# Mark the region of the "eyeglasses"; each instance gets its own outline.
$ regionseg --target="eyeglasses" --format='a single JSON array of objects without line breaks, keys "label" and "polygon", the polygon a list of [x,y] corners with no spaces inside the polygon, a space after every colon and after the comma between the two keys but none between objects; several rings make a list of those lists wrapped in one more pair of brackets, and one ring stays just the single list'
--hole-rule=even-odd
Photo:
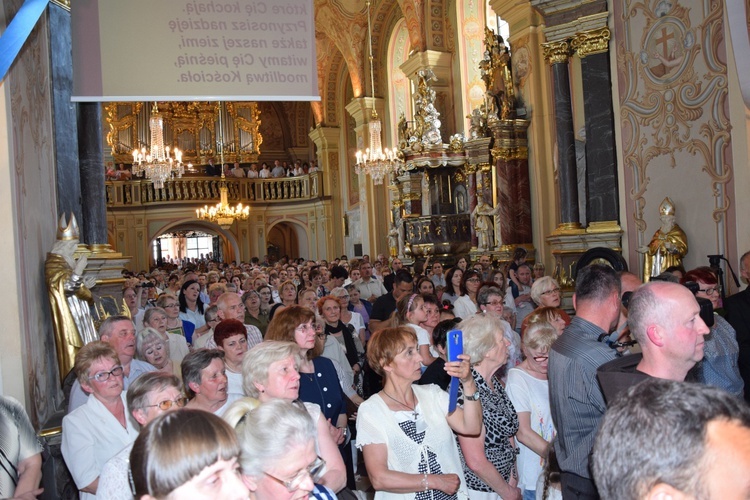
[{"label": "eyeglasses", "polygon": [[290,480],[283,480],[272,475],[266,472],[264,474],[284,486],[290,492],[297,491],[309,474],[313,482],[319,481],[325,471],[326,461],[318,456],[314,462],[307,467],[301,470]]},{"label": "eyeglasses", "polygon": [[466,280],[466,282],[470,282],[474,283],[482,281],[479,279],[481,278],[474,277]]},{"label": "eyeglasses", "polygon": [[170,308],[179,307],[179,304],[177,303],[173,303],[171,304],[165,305],[164,308]]},{"label": "eyeglasses", "polygon": [[541,293],[541,295],[557,294],[561,292],[560,288],[554,288],[549,290],[548,290]]},{"label": "eyeglasses", "polygon": [[174,404],[179,408],[185,407],[189,399],[185,397],[181,397],[175,400],[165,400],[161,401],[157,404],[153,405],[145,405],[144,408],[157,407],[161,410],[165,411],[170,409]]},{"label": "eyeglasses", "polygon": [[94,379],[99,382],[104,382],[109,380],[110,376],[121,377],[124,373],[124,368],[118,365],[113,368],[109,371],[105,371],[99,372],[88,378],[89,380]]},{"label": "eyeglasses", "polygon": [[711,287],[713,288],[699,289],[699,291],[704,293],[707,295],[712,295],[719,292],[719,288],[717,287]]},{"label": "eyeglasses", "polygon": [[541,356],[533,356],[534,361],[539,362],[543,362],[547,360],[548,360],[549,357],[547,355],[543,355]]},{"label": "eyeglasses", "polygon": [[315,329],[314,325],[313,325],[309,323],[305,323],[307,324],[302,324],[295,328],[295,331],[303,332],[313,330]]},{"label": "eyeglasses", "polygon": [[498,306],[502,306],[504,305],[503,301],[489,301],[491,302],[487,302],[483,305],[488,305],[496,307]]}]

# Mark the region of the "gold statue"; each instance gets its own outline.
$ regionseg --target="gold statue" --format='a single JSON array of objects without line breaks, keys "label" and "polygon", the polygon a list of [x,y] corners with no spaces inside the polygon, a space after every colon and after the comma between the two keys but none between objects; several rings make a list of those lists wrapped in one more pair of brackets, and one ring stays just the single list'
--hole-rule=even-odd
[{"label": "gold statue", "polygon": [[84,278],[83,274],[88,258],[84,255],[76,260],[74,255],[78,246],[78,225],[72,213],[70,223],[66,224],[64,213],[61,217],[56,241],[45,262],[45,274],[53,320],[60,377],[61,382],[73,367],[76,354],[82,346],[98,338],[91,315],[90,304],[94,303],[90,290],[95,284],[95,278]]},{"label": "gold statue", "polygon": [[484,56],[479,66],[486,89],[485,102],[488,115],[488,121],[492,122],[497,119],[506,120],[515,118],[516,98],[511,69],[511,59],[510,52],[502,37],[495,34],[490,28],[485,28],[485,49]]},{"label": "gold statue", "polygon": [[649,282],[651,277],[659,275],[671,266],[680,266],[684,257],[688,252],[688,246],[687,237],[683,230],[675,222],[675,207],[671,199],[667,196],[659,207],[661,226],[655,233],[649,244],[638,248],[638,252],[644,253],[643,282]]}]

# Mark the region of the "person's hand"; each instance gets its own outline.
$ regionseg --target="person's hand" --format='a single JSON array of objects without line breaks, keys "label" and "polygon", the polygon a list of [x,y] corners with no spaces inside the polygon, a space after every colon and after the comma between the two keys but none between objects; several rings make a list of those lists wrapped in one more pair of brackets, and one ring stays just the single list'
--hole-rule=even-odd
[{"label": "person's hand", "polygon": [[[503,500],[522,500],[523,496],[521,490],[515,485],[509,485],[500,495]],[[512,477],[510,481],[513,481]]]},{"label": "person's hand", "polygon": [[460,478],[455,474],[438,474],[436,475],[430,475],[429,478],[428,485],[429,489],[436,489],[442,491],[448,495],[452,495],[456,493],[460,485]]},{"label": "person's hand", "polygon": [[464,353],[458,356],[460,361],[446,362],[445,365],[445,370],[450,376],[459,378],[462,384],[472,379],[470,369],[470,357]]},{"label": "person's hand", "polygon": [[36,500],[37,498],[44,490],[43,488],[38,488],[38,489],[24,493],[20,495],[15,496],[10,500]]},{"label": "person's hand", "polygon": [[334,441],[338,445],[344,442],[345,436],[345,429],[339,428],[332,424],[331,419],[326,420],[329,424],[329,431]]}]

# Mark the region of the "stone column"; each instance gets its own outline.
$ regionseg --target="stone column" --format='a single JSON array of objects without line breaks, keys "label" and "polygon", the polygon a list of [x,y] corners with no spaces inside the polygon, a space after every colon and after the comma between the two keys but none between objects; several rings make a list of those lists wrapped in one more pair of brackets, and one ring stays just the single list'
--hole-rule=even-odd
[{"label": "stone column", "polygon": [[568,62],[570,53],[570,48],[567,40],[543,43],[545,59],[551,65],[553,78],[555,119],[558,163],[558,184],[560,204],[560,223],[557,230],[577,230],[581,228],[578,206],[578,200],[576,162]]},{"label": "stone column", "polygon": [[332,217],[327,220],[328,226],[324,233],[326,250],[329,255],[341,255],[344,251],[343,245],[344,237],[342,223],[331,223],[331,221],[342,221],[344,216],[343,209],[345,205],[342,179],[347,175],[340,171],[339,164],[341,129],[337,127],[325,127],[320,125],[310,131],[309,136],[316,146],[321,168],[323,172],[323,192],[326,196],[330,196],[338,202],[332,204]]},{"label": "stone column", "polygon": [[78,103],[78,152],[80,159],[80,174],[81,196],[86,201],[82,208],[83,216],[80,225],[82,234],[81,241],[89,245],[106,245],[108,240],[107,235],[106,200],[104,183],[105,177],[101,113],[101,103]]},{"label": "stone column", "polygon": [[571,47],[576,50],[581,59],[586,135],[586,182],[588,194],[587,198],[586,215],[587,221],[595,225],[608,222],[616,227],[619,219],[619,204],[614,129],[614,118],[611,94],[611,78],[609,65],[608,44],[611,35],[609,28],[605,27],[579,33],[571,40]]}]

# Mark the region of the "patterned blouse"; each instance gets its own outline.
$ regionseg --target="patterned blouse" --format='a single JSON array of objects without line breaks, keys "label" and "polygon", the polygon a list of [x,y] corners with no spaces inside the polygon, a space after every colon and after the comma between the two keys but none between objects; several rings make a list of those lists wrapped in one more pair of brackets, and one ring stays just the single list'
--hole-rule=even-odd
[{"label": "patterned blouse", "polygon": [[[483,423],[485,430],[485,453],[487,458],[495,467],[505,480],[509,481],[511,474],[515,474],[517,448],[511,444],[510,439],[518,432],[519,424],[516,412],[501,383],[496,379],[493,390],[481,375],[472,368],[472,374],[480,395],[480,401],[482,405]],[[471,490],[487,492],[493,492],[492,488],[481,480],[467,465],[459,445],[459,450],[468,487]],[[459,405],[463,406],[464,399],[463,387],[460,387],[458,399]]]}]

